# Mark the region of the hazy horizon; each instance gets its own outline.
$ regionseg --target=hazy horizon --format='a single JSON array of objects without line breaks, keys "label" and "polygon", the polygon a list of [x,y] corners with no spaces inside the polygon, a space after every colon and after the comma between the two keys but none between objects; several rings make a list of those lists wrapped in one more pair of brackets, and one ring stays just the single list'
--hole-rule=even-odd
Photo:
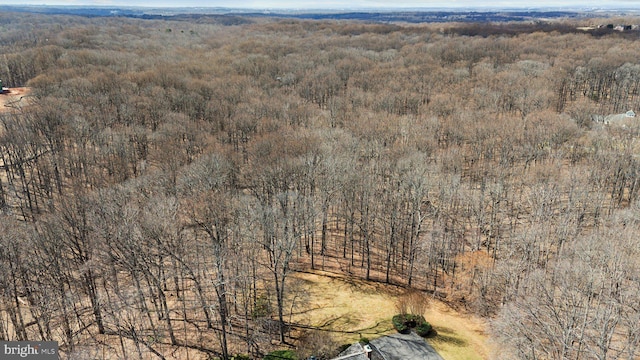
[{"label": "hazy horizon", "polygon": [[222,0],[217,1],[195,0],[186,0],[179,3],[169,0],[157,0],[153,1],[133,0],[127,1],[121,0],[23,0],[18,3],[14,0],[0,0],[0,5],[32,5],[55,6],[111,6],[160,7],[196,7],[217,8],[215,7],[258,9],[339,9],[397,9],[408,8],[415,9],[446,8],[566,8],[623,9],[636,8],[640,9],[640,2],[632,0],[588,1],[566,0],[547,0],[539,1],[509,0],[498,0],[487,5],[487,1],[471,0],[429,0],[425,1],[405,0],[394,2],[375,0],[339,1],[341,0],[319,1],[269,0],[265,1],[241,0],[236,1]]}]

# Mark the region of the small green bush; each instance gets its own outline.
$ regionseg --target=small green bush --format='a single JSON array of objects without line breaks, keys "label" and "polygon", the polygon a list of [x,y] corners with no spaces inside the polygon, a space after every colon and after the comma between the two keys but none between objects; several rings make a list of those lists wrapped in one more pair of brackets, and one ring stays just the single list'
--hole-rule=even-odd
[{"label": "small green bush", "polygon": [[281,360],[285,359],[290,360],[298,360],[298,358],[293,350],[277,350],[271,352],[264,357],[263,360]]},{"label": "small green bush", "polygon": [[361,337],[359,341],[362,344],[369,344],[370,340],[366,337]]},{"label": "small green bush", "polygon": [[296,355],[294,351],[290,350],[277,350],[270,353],[263,358],[263,360],[281,360],[285,359],[290,360],[298,360]]},{"label": "small green bush", "polygon": [[[412,328],[416,328],[416,332],[421,336],[426,336],[431,330],[431,326],[425,319],[422,315],[404,314],[399,314],[392,317],[392,322],[395,329],[399,332],[405,334],[410,332]],[[426,335],[421,335],[422,331]]]},{"label": "small green bush", "polygon": [[406,315],[406,321],[417,324],[416,325],[420,324],[427,321],[425,319],[422,315]]},{"label": "small green bush", "polygon": [[416,326],[416,332],[419,336],[423,337],[427,337],[430,333],[432,329],[432,328],[431,324],[425,321]]},{"label": "small green bush", "polygon": [[248,355],[241,354],[237,354],[232,356],[231,355],[231,360],[251,360],[251,357]]},{"label": "small green bush", "polygon": [[410,330],[408,326],[406,325],[405,320],[405,315],[399,314],[394,316],[393,315],[392,322],[394,327],[398,332],[402,333],[406,333]]},{"label": "small green bush", "polygon": [[272,313],[271,304],[267,296],[265,295],[259,295],[257,299],[256,298],[256,303],[254,308],[252,314],[253,319],[255,319],[268,316]]}]

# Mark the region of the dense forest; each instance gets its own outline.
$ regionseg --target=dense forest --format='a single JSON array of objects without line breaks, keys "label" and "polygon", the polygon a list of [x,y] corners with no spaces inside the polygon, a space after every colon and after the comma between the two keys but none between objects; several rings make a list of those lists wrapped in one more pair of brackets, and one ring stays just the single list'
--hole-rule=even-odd
[{"label": "dense forest", "polygon": [[[0,18],[0,77],[7,87],[29,86],[30,93],[0,112],[0,340],[58,340],[64,358],[229,358],[236,353],[259,358],[276,344],[301,345],[288,318],[296,288],[288,281],[294,271],[322,269],[364,279],[418,289],[488,319],[490,334],[501,350],[494,359],[637,359],[640,353],[640,164],[637,122],[603,124],[592,119],[640,109],[640,41],[621,32],[595,35],[579,31],[527,31],[460,34],[458,24],[376,24],[334,20],[252,19],[239,24],[1,13]],[[562,28],[593,25],[597,20],[567,23]]]}]

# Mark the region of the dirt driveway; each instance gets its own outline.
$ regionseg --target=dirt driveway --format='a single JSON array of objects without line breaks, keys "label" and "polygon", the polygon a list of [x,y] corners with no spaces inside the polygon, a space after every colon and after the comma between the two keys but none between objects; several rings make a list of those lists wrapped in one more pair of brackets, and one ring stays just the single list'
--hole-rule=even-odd
[{"label": "dirt driveway", "polygon": [[0,112],[4,112],[9,111],[13,107],[22,106],[26,103],[24,97],[30,94],[30,88],[24,87],[19,87],[17,88],[10,88],[9,92],[7,93],[0,94]]}]

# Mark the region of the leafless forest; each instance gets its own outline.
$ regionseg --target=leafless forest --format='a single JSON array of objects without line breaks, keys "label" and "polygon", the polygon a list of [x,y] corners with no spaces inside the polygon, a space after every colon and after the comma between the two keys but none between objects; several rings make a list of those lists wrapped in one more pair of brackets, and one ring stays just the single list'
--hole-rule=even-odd
[{"label": "leafless forest", "polygon": [[0,77],[6,86],[29,86],[32,93],[0,112],[0,339],[59,341],[64,358],[223,358],[242,353],[258,358],[276,342],[300,344],[287,319],[296,290],[289,282],[293,270],[324,269],[370,280],[417,288],[490,320],[489,331],[506,359],[637,359],[640,353],[640,167],[639,126],[594,123],[591,116],[640,111],[640,42],[637,35],[550,31],[500,32],[461,36],[454,24],[391,25],[333,21],[259,20],[228,26],[211,21],[165,21],[116,18],[89,18],[1,13],[0,18]]}]

